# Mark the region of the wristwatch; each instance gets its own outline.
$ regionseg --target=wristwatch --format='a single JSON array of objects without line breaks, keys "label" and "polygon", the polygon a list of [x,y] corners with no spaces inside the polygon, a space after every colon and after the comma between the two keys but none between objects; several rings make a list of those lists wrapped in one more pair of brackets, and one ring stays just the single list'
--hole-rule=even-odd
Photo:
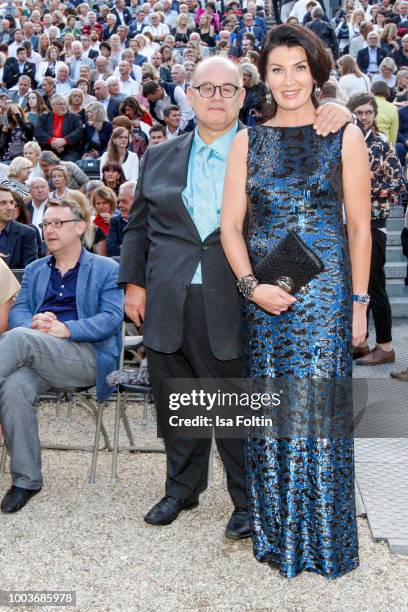
[{"label": "wristwatch", "polygon": [[350,122],[351,123],[354,125],[358,126],[359,124],[357,116],[353,113],[351,113],[352,117],[352,118]]},{"label": "wristwatch", "polygon": [[357,302],[361,304],[366,305],[368,306],[370,302],[370,296],[367,294],[353,294],[352,298],[353,300],[353,302]]}]

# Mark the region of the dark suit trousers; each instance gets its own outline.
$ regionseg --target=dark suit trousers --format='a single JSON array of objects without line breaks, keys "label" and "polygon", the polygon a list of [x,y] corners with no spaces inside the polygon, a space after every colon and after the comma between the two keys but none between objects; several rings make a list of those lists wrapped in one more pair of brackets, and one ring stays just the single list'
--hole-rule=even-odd
[{"label": "dark suit trousers", "polygon": [[[238,378],[242,376],[240,359],[225,361],[217,360],[211,350],[207,332],[202,289],[202,285],[192,285],[188,291],[184,308],[183,335],[181,348],[175,353],[167,354],[147,349],[149,370],[154,396],[159,399],[159,382],[165,378]],[[195,496],[205,490],[207,486],[209,455],[211,446],[211,439],[171,438],[165,436],[164,440],[167,456],[166,494],[182,500]],[[226,469],[228,490],[235,506],[241,508],[246,508],[246,499],[244,465],[241,439],[215,439],[222,460]],[[155,403],[158,411],[167,410],[168,406],[161,406],[160,401]],[[169,325],[171,325],[171,312],[169,312]]]},{"label": "dark suit trousers", "polygon": [[386,280],[384,268],[386,261],[386,248],[387,236],[384,232],[377,228],[371,228],[372,240],[372,250],[370,274],[368,292],[370,296],[370,303],[367,312],[367,317],[372,312],[376,334],[376,342],[381,344],[391,342],[392,338],[392,314],[389,300],[386,289]]}]

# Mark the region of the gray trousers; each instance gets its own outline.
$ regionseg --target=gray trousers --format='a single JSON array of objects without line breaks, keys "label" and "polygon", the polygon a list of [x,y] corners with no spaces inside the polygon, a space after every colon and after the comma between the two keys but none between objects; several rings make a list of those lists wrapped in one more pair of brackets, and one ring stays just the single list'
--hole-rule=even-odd
[{"label": "gray trousers", "polygon": [[79,343],[53,337],[45,333],[25,328],[16,328],[0,336],[0,421],[10,456],[12,480],[13,485],[35,490],[42,486],[41,453],[36,410],[35,405],[39,396],[52,388],[63,389],[74,387],[94,386],[96,379],[96,361],[94,345],[87,343]]}]

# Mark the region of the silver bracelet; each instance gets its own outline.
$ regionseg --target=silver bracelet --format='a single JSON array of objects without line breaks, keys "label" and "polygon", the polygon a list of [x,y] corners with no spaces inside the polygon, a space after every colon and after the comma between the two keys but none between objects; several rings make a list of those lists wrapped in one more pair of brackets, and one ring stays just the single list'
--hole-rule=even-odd
[{"label": "silver bracelet", "polygon": [[237,286],[238,290],[241,294],[246,300],[250,301],[256,288],[260,284],[253,274],[249,274],[242,277],[237,280]]}]

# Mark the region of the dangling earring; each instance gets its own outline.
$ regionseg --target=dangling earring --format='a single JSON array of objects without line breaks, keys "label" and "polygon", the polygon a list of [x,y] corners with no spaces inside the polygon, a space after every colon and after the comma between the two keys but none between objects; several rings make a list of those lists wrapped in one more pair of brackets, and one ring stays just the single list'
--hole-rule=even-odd
[{"label": "dangling earring", "polygon": [[316,84],[315,83],[313,90],[313,92],[317,98],[319,98],[321,93],[321,88]]},{"label": "dangling earring", "polygon": [[273,102],[273,98],[271,90],[268,87],[266,90],[266,100],[268,104],[272,104]]}]

